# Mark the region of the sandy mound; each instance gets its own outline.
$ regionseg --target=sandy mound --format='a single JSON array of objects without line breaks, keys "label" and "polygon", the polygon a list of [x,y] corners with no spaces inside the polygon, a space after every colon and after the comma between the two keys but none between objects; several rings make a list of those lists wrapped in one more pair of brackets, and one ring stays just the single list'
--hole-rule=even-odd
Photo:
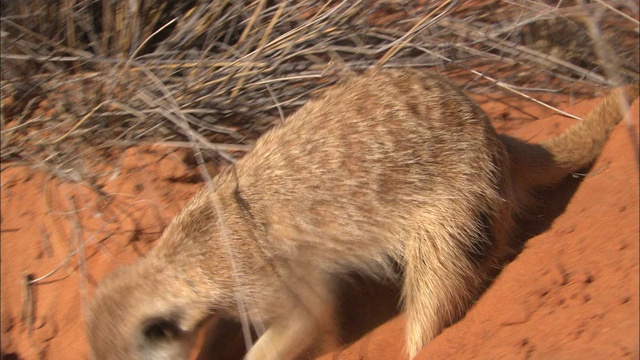
[{"label": "sandy mound", "polygon": [[[598,160],[580,184],[570,181],[548,193],[544,201],[545,209],[526,226],[529,233],[544,232],[528,240],[522,253],[506,267],[464,319],[447,329],[419,354],[418,359],[637,359],[639,355],[638,280],[639,235],[638,192],[638,165],[630,137],[638,138],[638,101],[630,111],[630,122],[617,128]],[[320,359],[402,359],[397,354],[402,350],[404,318],[398,317],[381,326],[347,348],[325,356]],[[537,141],[559,132],[572,122],[554,116],[510,132],[517,137]],[[584,115],[595,102],[590,100],[570,109],[573,114]],[[631,134],[625,125],[633,124]]]}]

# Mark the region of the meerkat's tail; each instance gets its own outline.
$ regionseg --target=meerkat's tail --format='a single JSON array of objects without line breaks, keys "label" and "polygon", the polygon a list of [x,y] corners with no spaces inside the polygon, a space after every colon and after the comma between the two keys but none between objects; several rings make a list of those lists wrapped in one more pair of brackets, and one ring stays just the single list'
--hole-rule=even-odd
[{"label": "meerkat's tail", "polygon": [[604,98],[589,114],[584,120],[576,124],[559,136],[537,144],[528,144],[508,136],[501,136],[509,154],[511,170],[515,182],[522,190],[527,191],[537,188],[551,186],[559,182],[571,173],[579,170],[589,165],[597,158],[614,128],[623,118],[631,103],[638,97],[639,89],[639,82],[627,86],[620,90],[614,91]]}]

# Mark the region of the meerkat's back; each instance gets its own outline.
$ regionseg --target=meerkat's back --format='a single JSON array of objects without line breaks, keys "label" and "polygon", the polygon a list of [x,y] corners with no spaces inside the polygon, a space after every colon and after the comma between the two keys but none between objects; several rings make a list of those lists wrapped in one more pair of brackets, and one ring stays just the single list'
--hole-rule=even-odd
[{"label": "meerkat's back", "polygon": [[413,71],[386,71],[349,79],[339,86],[329,89],[318,99],[309,103],[291,117],[282,125],[264,135],[257,143],[251,154],[237,162],[233,181],[237,181],[237,190],[251,207],[251,213],[267,225],[264,234],[270,245],[305,249],[298,254],[321,267],[339,266],[344,262],[347,267],[383,264],[389,256],[404,258],[405,242],[397,239],[413,231],[412,227],[419,226],[416,216],[440,217],[448,203],[457,202],[461,212],[449,212],[449,217],[464,216],[481,216],[482,211],[493,212],[486,200],[498,201],[507,185],[502,172],[507,160],[502,146],[484,113],[453,86],[439,76]]}]

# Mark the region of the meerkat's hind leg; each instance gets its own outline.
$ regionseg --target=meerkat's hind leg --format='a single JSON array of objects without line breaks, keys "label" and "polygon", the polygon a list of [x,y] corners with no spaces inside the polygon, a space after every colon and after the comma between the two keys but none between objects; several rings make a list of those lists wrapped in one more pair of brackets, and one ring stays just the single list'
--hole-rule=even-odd
[{"label": "meerkat's hind leg", "polygon": [[245,357],[246,360],[283,360],[295,359],[316,341],[323,337],[327,345],[326,338],[334,340],[328,345],[335,345],[337,337],[333,294],[324,281],[320,282],[311,282],[300,284],[294,289],[295,293],[293,301],[294,305],[292,309],[273,321],[269,325],[264,333],[253,346]]},{"label": "meerkat's hind leg", "polygon": [[471,303],[477,297],[485,283],[484,276],[474,262],[471,255],[477,249],[479,254],[485,250],[490,252],[488,241],[480,232],[468,231],[469,227],[476,227],[472,220],[466,224],[462,221],[455,222],[450,219],[443,219],[439,222],[428,221],[412,234],[412,238],[407,241],[405,260],[405,276],[403,290],[404,309],[407,317],[406,334],[406,350],[411,360],[429,342],[435,338],[445,327],[460,319]]}]

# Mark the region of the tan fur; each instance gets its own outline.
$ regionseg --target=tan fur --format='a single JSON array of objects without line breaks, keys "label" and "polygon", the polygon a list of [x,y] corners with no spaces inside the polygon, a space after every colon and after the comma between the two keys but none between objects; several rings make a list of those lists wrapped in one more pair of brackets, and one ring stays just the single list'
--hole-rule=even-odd
[{"label": "tan fur", "polygon": [[[318,99],[310,102],[259,140],[252,152],[214,180],[215,193],[202,189],[167,228],[157,246],[144,258],[107,276],[98,289],[88,319],[88,334],[93,353],[97,359],[184,359],[198,325],[212,313],[240,317],[239,309],[246,309],[251,321],[266,330],[247,356],[248,360],[292,358],[303,351],[318,334],[333,332],[333,281],[338,274],[355,269],[374,276],[392,275],[394,261],[404,268],[403,304],[407,315],[407,351],[410,358],[451,323],[457,321],[479,295],[506,255],[514,215],[534,187],[550,185],[595,159],[610,132],[622,116],[618,95],[612,95],[585,120],[557,139],[535,146],[496,133],[481,109],[439,75],[410,70],[386,71],[353,77],[329,89]],[[636,98],[638,86],[629,88],[629,97]]]}]

